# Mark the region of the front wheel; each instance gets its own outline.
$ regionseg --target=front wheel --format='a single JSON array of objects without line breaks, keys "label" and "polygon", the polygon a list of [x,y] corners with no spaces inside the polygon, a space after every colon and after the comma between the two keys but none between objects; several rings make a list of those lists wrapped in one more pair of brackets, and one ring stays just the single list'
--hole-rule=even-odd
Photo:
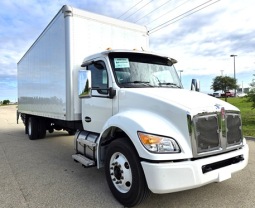
[{"label": "front wheel", "polygon": [[138,155],[134,148],[130,143],[127,138],[123,138],[113,141],[109,146],[107,152],[105,164],[105,173],[107,182],[112,193],[117,200],[122,204],[127,207],[132,207],[137,205],[149,197],[151,192],[148,188],[142,168],[140,162]]}]

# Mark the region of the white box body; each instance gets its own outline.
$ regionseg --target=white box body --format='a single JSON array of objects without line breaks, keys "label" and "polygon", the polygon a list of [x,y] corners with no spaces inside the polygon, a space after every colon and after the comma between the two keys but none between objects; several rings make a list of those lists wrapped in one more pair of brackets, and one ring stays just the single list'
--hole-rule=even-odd
[{"label": "white box body", "polygon": [[148,50],[149,40],[146,27],[115,19],[67,6],[64,6],[57,14],[25,54],[18,63],[18,103],[19,101],[18,112],[69,121],[81,120],[81,101],[78,96],[78,71],[83,68],[80,66],[84,58],[96,53],[100,53],[108,48],[117,49],[133,49],[135,48]]}]

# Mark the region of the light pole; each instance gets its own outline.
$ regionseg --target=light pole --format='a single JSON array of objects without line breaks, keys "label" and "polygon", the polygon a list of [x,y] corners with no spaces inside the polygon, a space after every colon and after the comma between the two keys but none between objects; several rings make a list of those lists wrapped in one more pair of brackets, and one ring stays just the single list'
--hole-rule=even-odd
[{"label": "light pole", "polygon": [[181,74],[183,71],[184,70],[179,70],[180,74],[180,82],[181,80]]},{"label": "light pole", "polygon": [[[231,55],[229,56],[234,58],[234,79],[236,79],[235,70],[235,57],[238,55]],[[235,90],[234,96],[236,97],[236,87]]]}]

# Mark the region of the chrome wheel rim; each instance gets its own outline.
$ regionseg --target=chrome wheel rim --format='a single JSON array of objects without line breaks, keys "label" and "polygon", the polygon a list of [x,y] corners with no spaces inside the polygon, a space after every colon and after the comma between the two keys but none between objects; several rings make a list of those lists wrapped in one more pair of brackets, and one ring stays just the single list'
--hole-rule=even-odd
[{"label": "chrome wheel rim", "polygon": [[115,152],[111,157],[109,167],[110,165],[110,176],[113,183],[115,187],[118,191],[122,193],[126,193],[131,189],[132,183],[132,173],[131,168],[128,161],[125,156],[121,153],[119,152]]}]

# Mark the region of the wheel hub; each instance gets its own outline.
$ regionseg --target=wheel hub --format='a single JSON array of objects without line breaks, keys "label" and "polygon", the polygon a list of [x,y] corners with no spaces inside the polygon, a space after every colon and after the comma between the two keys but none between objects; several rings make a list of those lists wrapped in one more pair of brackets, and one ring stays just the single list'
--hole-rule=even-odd
[{"label": "wheel hub", "polygon": [[122,175],[120,167],[116,166],[114,168],[114,175],[117,180],[121,180],[121,177]]}]

